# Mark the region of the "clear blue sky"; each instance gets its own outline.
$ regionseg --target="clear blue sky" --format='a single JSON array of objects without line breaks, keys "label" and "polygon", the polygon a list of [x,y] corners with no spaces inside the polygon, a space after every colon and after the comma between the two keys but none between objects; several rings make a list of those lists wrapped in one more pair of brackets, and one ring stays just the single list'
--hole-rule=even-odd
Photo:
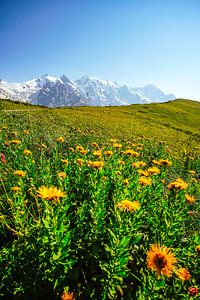
[{"label": "clear blue sky", "polygon": [[200,100],[200,0],[56,0],[0,0],[0,77],[7,81],[14,82],[26,80],[40,76],[46,73],[57,76],[64,74],[75,80],[85,74],[135,86],[142,86],[149,83],[154,83],[166,92],[173,92],[176,96]]}]

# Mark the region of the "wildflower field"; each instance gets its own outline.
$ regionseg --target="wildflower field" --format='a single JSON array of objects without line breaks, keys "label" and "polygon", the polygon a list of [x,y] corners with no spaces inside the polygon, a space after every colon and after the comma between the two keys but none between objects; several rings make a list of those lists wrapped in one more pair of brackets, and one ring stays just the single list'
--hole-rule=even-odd
[{"label": "wildflower field", "polygon": [[[116,108],[96,108],[50,109],[17,104],[2,99],[0,121],[0,290],[0,299],[55,299],[69,300],[78,299],[128,299],[195,299],[199,298],[200,280],[200,150],[199,113],[200,103],[182,101],[184,113],[179,102],[160,105],[136,106]],[[164,107],[169,109],[164,116]],[[152,113],[138,112],[148,110]],[[166,124],[170,125],[168,131]]]}]

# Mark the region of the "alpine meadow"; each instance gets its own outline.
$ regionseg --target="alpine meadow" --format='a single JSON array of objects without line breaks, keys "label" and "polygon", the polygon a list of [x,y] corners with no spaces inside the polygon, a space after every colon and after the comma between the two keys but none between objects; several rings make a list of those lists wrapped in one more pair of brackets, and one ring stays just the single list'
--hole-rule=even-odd
[{"label": "alpine meadow", "polygon": [[122,106],[97,107],[93,106],[50,108],[3,99],[0,102],[0,276],[0,299],[19,299],[104,300],[111,299],[138,300],[165,299],[197,299],[199,295],[200,277],[200,146],[200,102],[183,99],[179,99],[163,103],[137,104]]}]

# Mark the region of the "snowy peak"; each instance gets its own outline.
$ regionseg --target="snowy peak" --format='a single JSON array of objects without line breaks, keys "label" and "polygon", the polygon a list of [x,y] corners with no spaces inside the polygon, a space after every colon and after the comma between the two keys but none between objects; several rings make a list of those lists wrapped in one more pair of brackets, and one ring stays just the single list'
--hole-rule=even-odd
[{"label": "snowy peak", "polygon": [[139,103],[162,102],[175,99],[173,94],[166,95],[154,85],[150,84],[143,87],[130,87],[127,85],[119,85],[118,83],[107,80],[103,80],[94,76],[90,78],[87,74],[74,82],[65,75],[58,77],[51,76],[47,74],[41,75],[41,77],[19,83],[9,83],[0,79],[0,98],[7,98],[24,102],[28,102],[34,104],[39,104],[51,107],[90,105],[102,106],[117,105],[123,105]]},{"label": "snowy peak", "polygon": [[170,100],[172,100],[176,98],[175,95],[171,94],[166,95],[158,88],[153,84],[150,84],[143,87],[138,87],[131,89],[139,95],[147,100],[147,102],[164,102]]}]

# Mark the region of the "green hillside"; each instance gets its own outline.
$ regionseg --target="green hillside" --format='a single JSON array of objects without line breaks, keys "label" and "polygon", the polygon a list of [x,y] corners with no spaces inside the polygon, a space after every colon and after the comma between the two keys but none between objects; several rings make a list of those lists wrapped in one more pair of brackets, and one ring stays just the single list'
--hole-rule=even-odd
[{"label": "green hillside", "polygon": [[74,136],[78,128],[78,132],[86,139],[90,140],[96,137],[101,140],[104,141],[113,137],[127,140],[132,138],[145,136],[146,138],[155,139],[158,141],[166,141],[169,145],[173,145],[176,149],[182,147],[188,149],[198,146],[200,139],[200,102],[193,101],[182,99],[177,100],[164,103],[158,103],[139,105],[133,105],[121,107],[69,107],[52,109],[9,101],[1,100],[2,116],[2,121],[4,125],[8,125],[14,128],[22,124],[27,127],[40,128],[40,135],[44,134],[47,129],[57,134],[62,134],[67,137]]},{"label": "green hillside", "polygon": [[0,299],[25,300],[30,299],[75,300],[151,300],[178,299],[188,300],[197,296],[199,287],[200,241],[199,221],[200,217],[200,103],[181,99],[161,104],[135,105],[120,107],[73,107],[53,109],[1,100],[0,113],[0,270]]}]

